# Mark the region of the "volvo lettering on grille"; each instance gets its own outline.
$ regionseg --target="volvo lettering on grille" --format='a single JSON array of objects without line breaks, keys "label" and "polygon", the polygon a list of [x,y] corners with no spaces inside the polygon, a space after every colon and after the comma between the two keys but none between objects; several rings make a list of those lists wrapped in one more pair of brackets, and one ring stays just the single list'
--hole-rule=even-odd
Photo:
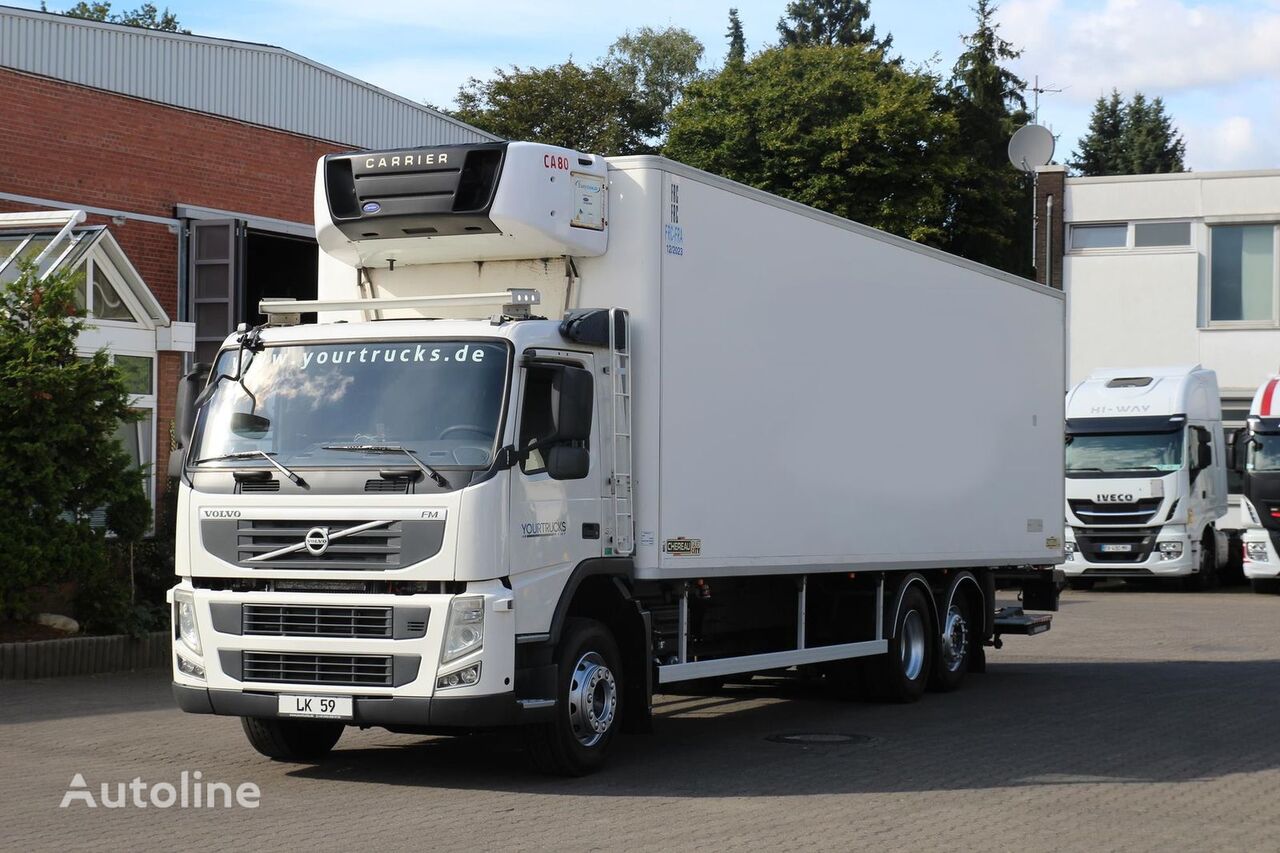
[{"label": "volvo lettering on grille", "polygon": [[310,528],[305,537],[304,542],[307,551],[314,556],[322,556],[328,549],[330,540],[328,527],[318,527]]}]

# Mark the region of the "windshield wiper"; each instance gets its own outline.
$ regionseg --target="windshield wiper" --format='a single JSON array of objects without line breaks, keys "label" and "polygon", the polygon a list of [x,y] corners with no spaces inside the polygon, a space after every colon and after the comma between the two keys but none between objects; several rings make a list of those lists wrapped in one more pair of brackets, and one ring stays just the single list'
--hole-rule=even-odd
[{"label": "windshield wiper", "polygon": [[451,488],[449,482],[437,471],[421,460],[414,451],[399,445],[350,444],[342,445],[324,445],[321,449],[346,452],[361,452],[375,454],[400,453],[407,456],[428,476],[438,485],[443,488]]},{"label": "windshield wiper", "polygon": [[209,457],[195,460],[190,464],[197,465],[207,462],[256,458],[261,457],[281,472],[293,482],[301,488],[309,488],[308,484],[301,477],[273,458],[274,453],[260,450],[253,450],[226,454],[214,457]]},{"label": "windshield wiper", "polygon": [[1131,466],[1120,468],[1114,470],[1121,471],[1142,471],[1146,470],[1162,472],[1164,470],[1154,466]]}]

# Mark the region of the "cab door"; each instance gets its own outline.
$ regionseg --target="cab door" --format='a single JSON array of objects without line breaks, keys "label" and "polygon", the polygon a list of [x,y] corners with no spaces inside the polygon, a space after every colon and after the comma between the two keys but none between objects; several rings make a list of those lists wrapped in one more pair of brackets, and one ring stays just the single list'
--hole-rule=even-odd
[{"label": "cab door", "polygon": [[[551,409],[558,397],[554,376],[562,366],[584,370],[588,379],[594,375],[594,359],[590,353],[538,350],[539,360],[528,361],[520,370],[520,403],[515,427],[516,445],[524,457],[511,471],[510,576],[516,596],[517,633],[537,633],[546,631],[567,577],[584,559],[602,556],[599,441],[599,420],[592,416],[588,438],[566,444],[586,449],[587,466],[564,479],[555,479],[547,466],[553,448],[538,444],[555,431]],[[590,411],[595,411],[595,391],[592,387]]]}]

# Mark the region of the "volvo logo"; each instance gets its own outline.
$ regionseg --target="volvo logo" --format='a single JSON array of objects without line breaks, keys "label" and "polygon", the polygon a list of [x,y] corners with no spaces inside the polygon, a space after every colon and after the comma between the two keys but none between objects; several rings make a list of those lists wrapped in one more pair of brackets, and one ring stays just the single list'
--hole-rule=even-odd
[{"label": "volvo logo", "polygon": [[307,551],[314,556],[321,556],[326,553],[330,540],[328,527],[314,527],[309,530],[305,536],[304,543]]}]

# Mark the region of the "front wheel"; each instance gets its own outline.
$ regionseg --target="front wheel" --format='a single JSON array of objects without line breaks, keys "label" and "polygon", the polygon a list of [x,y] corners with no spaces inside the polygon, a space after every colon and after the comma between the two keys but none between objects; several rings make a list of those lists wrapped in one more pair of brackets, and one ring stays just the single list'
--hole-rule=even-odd
[{"label": "front wheel", "polygon": [[1211,543],[1202,544],[1198,572],[1183,579],[1183,588],[1187,591],[1204,591],[1217,588],[1219,579],[1217,569],[1216,550]]},{"label": "front wheel", "polygon": [[278,761],[311,761],[321,758],[332,750],[344,732],[345,725],[339,722],[242,717],[241,721],[243,729],[252,746],[261,754]]},{"label": "front wheel", "polygon": [[896,613],[892,615],[892,634],[888,641],[887,654],[868,660],[864,673],[870,693],[880,701],[907,703],[917,701],[923,694],[929,681],[936,645],[931,628],[931,619],[927,600],[918,585],[913,584],[904,594]]},{"label": "front wheel", "polygon": [[594,620],[575,618],[567,620],[557,655],[557,706],[553,720],[528,726],[525,732],[526,748],[535,766],[541,771],[557,775],[580,776],[594,771],[603,765],[618,728],[622,706],[623,690],[619,652],[615,640],[604,625]]}]

